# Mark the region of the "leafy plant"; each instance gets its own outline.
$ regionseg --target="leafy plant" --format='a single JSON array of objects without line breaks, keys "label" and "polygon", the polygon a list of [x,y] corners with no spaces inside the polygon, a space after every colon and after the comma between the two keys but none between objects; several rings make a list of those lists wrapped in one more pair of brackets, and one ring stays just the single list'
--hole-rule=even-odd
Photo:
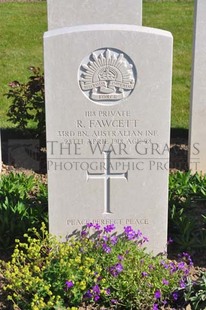
[{"label": "leafy plant", "polygon": [[9,84],[10,88],[9,92],[6,94],[7,98],[12,99],[12,103],[9,108],[7,115],[8,115],[10,121],[17,125],[21,130],[26,130],[30,121],[33,121],[34,125],[36,126],[37,136],[40,137],[45,134],[45,104],[44,81],[44,76],[39,67],[31,67],[29,68],[32,73],[27,83],[21,83],[18,81],[14,81]]},{"label": "leafy plant", "polygon": [[42,220],[46,223],[48,222],[47,205],[47,190],[46,185],[32,175],[28,176],[22,173],[9,173],[11,174],[1,176],[0,183],[0,249],[8,250],[14,246],[16,238],[22,238],[23,234],[32,226],[40,228]]},{"label": "leafy plant", "polygon": [[160,309],[161,305],[177,303],[180,294],[185,285],[191,263],[189,255],[185,254],[183,260],[179,262],[171,262],[161,255],[155,257],[145,252],[144,245],[147,240],[139,231],[135,231],[129,226],[124,228],[123,234],[118,236],[114,231],[114,225],[108,225],[102,228],[97,224],[88,223],[85,227],[74,236],[69,238],[66,242],[60,242],[56,237],[49,235],[43,224],[40,234],[34,228],[31,232],[33,236],[25,235],[27,242],[23,243],[17,242],[11,261],[6,263],[1,262],[2,271],[7,283],[4,289],[9,295],[9,299],[20,309],[36,310],[67,309],[76,309],[80,306],[89,304],[99,309],[103,307],[109,309]]},{"label": "leafy plant", "polygon": [[206,224],[205,217],[206,213],[205,209],[206,197],[206,176],[201,175],[196,173],[194,175],[189,172],[177,172],[170,175],[169,188],[169,235],[173,238],[175,242],[182,250],[193,251],[197,249],[206,249]]},{"label": "leafy plant", "polygon": [[186,288],[185,294],[185,299],[189,301],[191,305],[193,310],[205,310],[206,308],[206,272],[202,272],[200,275],[200,276],[197,281],[193,281],[190,279]]}]

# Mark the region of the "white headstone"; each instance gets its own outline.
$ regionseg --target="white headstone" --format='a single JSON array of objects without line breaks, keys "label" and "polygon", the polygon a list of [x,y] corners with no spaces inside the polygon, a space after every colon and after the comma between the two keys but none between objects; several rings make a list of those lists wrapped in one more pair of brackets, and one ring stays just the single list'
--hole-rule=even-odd
[{"label": "white headstone", "polygon": [[97,0],[47,0],[48,10],[48,29],[50,30],[65,27],[75,26],[79,25],[98,24],[125,24],[142,25],[142,0],[109,0],[105,1]]},{"label": "white headstone", "polygon": [[135,229],[139,229],[150,239],[149,248],[156,253],[165,250],[167,238],[168,178],[169,155],[168,151],[170,126],[171,81],[172,75],[172,36],[168,32],[149,28],[127,25],[111,25],[92,25],[64,28],[47,32],[44,37],[45,51],[45,76],[46,100],[48,173],[50,233],[65,236],[89,222],[98,223],[103,226],[114,223],[120,233],[125,226],[131,226]]},{"label": "white headstone", "polygon": [[189,166],[192,172],[197,172],[195,171],[206,173],[206,0],[195,0],[195,17],[194,36],[193,59],[193,65],[192,88],[191,98],[190,119],[190,126],[189,149]]}]

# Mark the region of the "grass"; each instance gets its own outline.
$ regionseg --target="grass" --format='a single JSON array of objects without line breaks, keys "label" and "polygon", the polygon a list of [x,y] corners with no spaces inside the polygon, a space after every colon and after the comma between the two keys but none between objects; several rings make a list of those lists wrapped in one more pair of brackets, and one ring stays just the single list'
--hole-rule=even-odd
[{"label": "grass", "polygon": [[[42,66],[43,62],[42,40],[43,32],[47,29],[46,12],[46,2],[39,2],[37,3],[0,3],[0,18],[1,22],[0,31],[0,73],[1,71],[0,80],[0,127],[11,127],[6,118],[9,102],[3,95],[8,91],[8,82],[15,80],[25,82],[29,74],[27,68],[31,65],[38,66]],[[172,112],[172,127],[179,128],[188,128],[189,120],[189,106],[191,78],[192,50],[193,21],[194,1],[190,0],[143,0],[143,25],[146,26],[164,29],[172,32],[174,39],[174,54],[173,77]]]},{"label": "grass", "polygon": [[193,26],[193,19],[194,5],[193,1],[175,2],[168,1],[152,3],[149,1],[145,1],[144,5],[143,20],[143,25],[162,29],[170,31],[173,35],[174,39],[173,66],[173,81],[172,104],[172,127],[177,128],[188,128],[189,124],[189,112],[190,94],[191,76],[192,54]]},{"label": "grass", "polygon": [[21,82],[25,82],[30,73],[27,69],[30,65],[39,66],[43,66],[43,32],[47,30],[46,11],[46,3],[0,3],[0,21],[1,19],[0,34],[1,39],[0,42],[0,86],[1,84],[0,93],[0,127],[11,127],[6,118],[6,114],[10,103],[3,94],[5,94],[8,90],[8,83],[14,80],[17,80]]}]

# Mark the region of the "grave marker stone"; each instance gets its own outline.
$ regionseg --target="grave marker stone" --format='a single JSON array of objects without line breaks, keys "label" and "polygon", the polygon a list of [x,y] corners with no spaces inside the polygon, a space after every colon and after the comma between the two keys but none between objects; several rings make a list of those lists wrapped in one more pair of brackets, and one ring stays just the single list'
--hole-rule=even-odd
[{"label": "grave marker stone", "polygon": [[8,164],[13,166],[16,168],[32,169],[34,171],[39,172],[40,170],[40,153],[39,140],[37,139],[9,139],[8,142]]},{"label": "grave marker stone", "polygon": [[95,0],[47,0],[48,10],[48,29],[50,30],[64,27],[68,27],[80,25],[97,24],[123,24],[142,25],[142,0],[109,0],[105,1]]},{"label": "grave marker stone", "polygon": [[206,173],[206,128],[205,124],[206,116],[206,78],[205,74],[206,70],[206,0],[195,0],[195,16],[194,31],[193,54],[193,63],[192,86],[191,100],[190,115],[190,125],[189,148],[189,167],[191,171],[196,172],[196,171]]},{"label": "grave marker stone", "polygon": [[49,218],[50,232],[57,235],[66,236],[90,222],[102,225],[114,224],[120,233],[125,226],[132,226],[135,230],[140,229],[149,239],[149,249],[157,253],[165,250],[167,239],[168,179],[171,89],[172,69],[172,37],[170,33],[160,30],[130,25],[113,24],[102,24],[100,25],[87,25],[57,29],[45,33],[44,41],[47,136],[48,181],[49,197]]}]

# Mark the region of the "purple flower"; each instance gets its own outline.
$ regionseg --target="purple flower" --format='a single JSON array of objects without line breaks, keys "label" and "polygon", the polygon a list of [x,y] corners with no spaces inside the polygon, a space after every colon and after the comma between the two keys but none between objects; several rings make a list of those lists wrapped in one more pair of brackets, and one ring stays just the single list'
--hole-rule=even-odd
[{"label": "purple flower", "polygon": [[157,290],[154,295],[154,296],[156,299],[160,299],[161,298],[161,294],[160,290]]},{"label": "purple flower", "polygon": [[115,245],[117,243],[118,239],[119,238],[115,235],[111,237],[110,240],[112,245]]},{"label": "purple flower", "polygon": [[143,239],[143,243],[148,242],[149,242],[149,239],[148,238],[144,236]]},{"label": "purple flower", "polygon": [[118,255],[118,260],[121,261],[124,259],[123,255]]},{"label": "purple flower", "polygon": [[187,276],[189,273],[189,269],[187,267],[184,271],[184,275]]},{"label": "purple flower", "polygon": [[99,295],[100,293],[100,289],[98,285],[96,285],[98,284],[94,285],[92,289],[94,293]]},{"label": "purple flower", "polygon": [[123,267],[121,263],[117,263],[116,265],[110,267],[109,269],[110,273],[113,277],[117,277],[119,274],[120,273],[123,271]]},{"label": "purple flower", "polygon": [[111,225],[108,225],[104,227],[104,231],[107,233],[109,233],[113,230],[114,230],[115,228],[114,224],[109,224]]},{"label": "purple flower", "polygon": [[178,298],[178,292],[173,292],[172,295],[173,299],[176,301]]},{"label": "purple flower", "polygon": [[105,242],[102,246],[102,247],[104,251],[104,252],[109,253],[111,252],[111,248],[108,246],[107,245]]},{"label": "purple flower", "polygon": [[83,298],[92,298],[92,295],[91,290],[89,290],[84,294]]},{"label": "purple flower", "polygon": [[167,245],[169,245],[173,243],[174,242],[172,238],[170,237],[168,240]]},{"label": "purple flower", "polygon": [[101,227],[98,223],[92,226],[95,228],[98,232],[101,228]]},{"label": "purple flower", "polygon": [[168,267],[170,266],[166,263],[164,262],[166,261],[161,261],[161,265],[166,269],[170,268]]},{"label": "purple flower", "polygon": [[106,294],[109,295],[111,294],[111,291],[108,287],[105,291]]},{"label": "purple flower", "polygon": [[97,282],[100,282],[102,279],[102,277],[100,276],[98,277],[97,278]]},{"label": "purple flower", "polygon": [[149,242],[149,239],[147,237],[143,236],[142,240],[140,240],[140,245],[144,244],[145,242]]},{"label": "purple flower", "polygon": [[170,262],[169,266],[170,268],[170,272],[173,273],[177,271],[177,267],[174,262]]},{"label": "purple flower", "polygon": [[87,228],[89,228],[93,227],[93,223],[88,223],[86,224]]},{"label": "purple flower", "polygon": [[188,265],[189,263],[189,266],[193,266],[193,262],[190,255],[188,253],[184,252],[182,254],[183,259],[187,262]]},{"label": "purple flower", "polygon": [[123,267],[121,263],[117,263],[115,267],[116,267],[116,271],[119,273],[123,271]]},{"label": "purple flower", "polygon": [[127,226],[125,227],[124,228],[124,232],[128,239],[131,240],[132,240],[136,238],[136,234],[134,230],[133,230],[131,226]]},{"label": "purple flower", "polygon": [[101,298],[99,297],[101,296],[98,295],[94,296],[94,300],[95,302],[99,300]]},{"label": "purple flower", "polygon": [[185,282],[182,278],[179,283],[180,287],[181,288],[185,288],[186,286]]},{"label": "purple flower", "polygon": [[142,272],[142,276],[144,277],[148,276],[148,273],[146,272]]},{"label": "purple flower", "polygon": [[142,236],[142,232],[139,230],[137,230],[136,235],[137,239],[138,238]]},{"label": "purple flower", "polygon": [[108,237],[104,235],[102,238],[105,242],[107,242],[109,238]]},{"label": "purple flower", "polygon": [[132,240],[136,238],[136,234],[134,230],[130,231],[127,235],[127,238],[130,240]]},{"label": "purple flower", "polygon": [[86,230],[82,230],[81,232],[81,236],[84,237],[87,235],[87,231]]},{"label": "purple flower", "polygon": [[127,234],[131,231],[133,230],[131,226],[125,226],[124,229],[124,233]]},{"label": "purple flower", "polygon": [[95,284],[92,289],[93,294],[93,298],[95,302],[99,300],[100,298],[100,287],[96,284]]},{"label": "purple flower", "polygon": [[119,301],[115,299],[111,299],[111,303],[113,304],[117,304],[118,302]]},{"label": "purple flower", "polygon": [[158,309],[158,304],[154,304],[152,310],[158,310],[159,308]]},{"label": "purple flower", "polygon": [[162,282],[164,285],[169,285],[169,281],[165,279],[163,279]]},{"label": "purple flower", "polygon": [[180,262],[179,264],[178,262],[178,269],[180,270],[184,270],[185,268],[185,263],[184,262]]},{"label": "purple flower", "polygon": [[74,285],[75,284],[71,281],[66,281],[65,286],[66,284],[66,288],[68,291],[68,289],[73,287]]}]

